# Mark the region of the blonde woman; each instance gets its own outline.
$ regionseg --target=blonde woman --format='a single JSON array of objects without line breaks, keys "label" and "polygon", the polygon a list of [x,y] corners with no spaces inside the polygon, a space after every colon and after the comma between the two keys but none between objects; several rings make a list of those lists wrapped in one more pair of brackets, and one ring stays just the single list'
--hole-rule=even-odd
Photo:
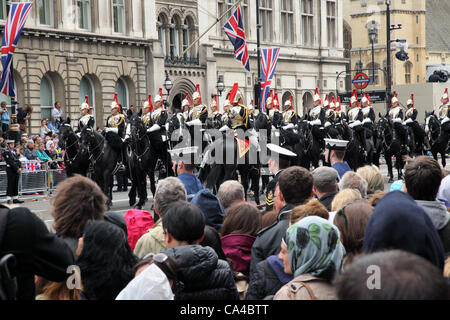
[{"label": "blonde woman", "polygon": [[346,205],[358,199],[362,199],[362,197],[360,191],[356,189],[345,189],[337,193],[332,202],[331,207],[332,211],[330,212],[328,221],[332,222],[333,223],[336,212],[342,208]]},{"label": "blonde woman", "polygon": [[356,173],[363,177],[367,182],[368,183],[367,192],[368,195],[374,194],[377,191],[384,191],[384,179],[379,169],[374,165],[368,165],[363,167],[362,167],[357,170]]}]

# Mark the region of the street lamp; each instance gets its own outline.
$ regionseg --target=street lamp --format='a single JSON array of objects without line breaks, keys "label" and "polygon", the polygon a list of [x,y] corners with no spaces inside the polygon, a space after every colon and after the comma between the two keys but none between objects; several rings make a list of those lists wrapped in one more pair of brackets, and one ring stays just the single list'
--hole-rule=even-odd
[{"label": "street lamp", "polygon": [[390,16],[390,10],[391,0],[385,0],[385,3],[387,7],[386,14],[386,32],[387,38],[386,36],[387,56],[387,77],[386,92],[386,96],[387,112],[389,111],[391,96],[392,87],[391,68],[391,35],[391,31],[400,29],[402,28],[401,24],[398,24],[397,27],[395,25],[391,25]]},{"label": "street lamp", "polygon": [[372,48],[372,84],[375,85],[375,70],[374,59],[375,61],[374,54],[374,44],[376,40],[377,42],[378,32],[379,26],[377,22],[373,21],[372,21],[365,26],[368,28],[369,36],[371,42]]},{"label": "street lamp", "polygon": [[[167,69],[166,72],[165,70],[166,78],[163,85],[164,87],[167,91],[167,97],[169,97],[170,93],[170,91],[173,87],[173,83],[169,77],[168,74]],[[168,103],[166,99],[165,104],[166,106]]]},{"label": "street lamp", "polygon": [[219,76],[218,79],[216,86],[216,88],[218,92],[220,97],[221,97],[221,95],[225,88],[225,86],[223,82],[223,77],[221,76]]}]

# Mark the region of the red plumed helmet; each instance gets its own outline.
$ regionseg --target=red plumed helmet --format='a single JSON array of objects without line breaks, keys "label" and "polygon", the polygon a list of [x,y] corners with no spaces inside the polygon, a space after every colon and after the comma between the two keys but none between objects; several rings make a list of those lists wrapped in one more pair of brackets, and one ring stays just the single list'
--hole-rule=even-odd
[{"label": "red plumed helmet", "polygon": [[85,101],[89,107],[89,114],[91,114],[91,110],[89,102],[89,98],[88,95],[85,95]]},{"label": "red plumed helmet", "polygon": [[235,99],[235,97],[238,91],[238,83],[234,83],[233,87],[230,93],[229,100],[231,104],[233,104]]},{"label": "red plumed helmet", "polygon": [[152,112],[154,108],[153,107],[151,96],[151,94],[149,94],[148,97],[149,108],[149,112]]},{"label": "red plumed helmet", "polygon": [[289,97],[290,105],[291,103],[290,110],[294,110],[293,103],[293,97],[291,94]]},{"label": "red plumed helmet", "polygon": [[337,105],[337,110],[340,111],[341,111],[341,101],[340,96],[338,96]]}]

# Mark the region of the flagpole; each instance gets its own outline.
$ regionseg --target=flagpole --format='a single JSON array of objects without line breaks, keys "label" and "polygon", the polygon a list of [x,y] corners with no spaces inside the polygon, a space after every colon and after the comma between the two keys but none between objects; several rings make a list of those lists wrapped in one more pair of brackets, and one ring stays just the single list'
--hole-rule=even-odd
[{"label": "flagpole", "polygon": [[256,100],[258,110],[261,111],[260,101],[261,87],[261,58],[260,37],[260,28],[261,30],[260,20],[259,7],[260,3],[259,0],[256,0],[256,6],[257,32],[257,56],[258,76],[257,81],[255,85],[255,102]]},{"label": "flagpole", "polygon": [[188,50],[189,51],[200,39],[214,27],[217,23],[221,21],[222,18],[226,15],[233,9],[239,5],[242,1],[243,0],[238,0],[237,2],[218,18],[217,19],[215,23],[213,24],[205,31],[193,42],[185,49],[181,55],[182,58]]}]

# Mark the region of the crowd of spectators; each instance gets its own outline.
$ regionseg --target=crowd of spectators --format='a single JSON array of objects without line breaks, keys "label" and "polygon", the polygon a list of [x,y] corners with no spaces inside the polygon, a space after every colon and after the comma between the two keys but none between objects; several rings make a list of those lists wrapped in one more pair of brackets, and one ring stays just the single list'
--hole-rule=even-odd
[{"label": "crowd of spectators", "polygon": [[[240,184],[235,181],[225,181],[219,188],[217,196],[207,189],[200,189],[190,198],[185,186],[192,187],[192,180],[172,177],[159,181],[154,199],[154,218],[159,217],[153,227],[142,234],[134,249],[130,248],[127,238],[128,227],[123,217],[112,212],[106,212],[105,197],[98,186],[86,177],[77,176],[67,179],[58,186],[51,211],[55,220],[50,232],[40,226],[35,226],[47,243],[36,243],[38,248],[27,256],[21,254],[12,241],[7,241],[9,251],[18,253],[18,264],[22,266],[24,274],[18,273],[20,297],[24,299],[68,300],[159,299],[194,300],[239,300],[392,299],[449,299],[450,229],[450,185],[437,161],[425,156],[410,160],[406,166],[403,191],[386,192],[379,182],[379,171],[369,166],[355,172],[346,172],[338,182],[338,173],[329,168],[320,168],[312,172],[300,167],[289,167],[280,173],[274,198],[275,219],[265,227],[263,217],[274,212],[261,210],[246,201]],[[68,288],[60,271],[71,265],[78,266],[80,287]],[[367,268],[370,264],[378,266],[382,290],[371,290],[367,285]],[[32,214],[26,208],[10,210],[19,219]],[[53,267],[45,271],[42,265],[33,265],[34,260]],[[27,275],[31,273],[38,275],[33,284]],[[7,232],[17,231],[21,224],[15,224]],[[41,225],[42,221],[34,219],[35,225]],[[377,195],[377,201],[371,202],[373,195]]]},{"label": "crowd of spectators", "polygon": [[[246,201],[243,185],[236,181],[224,181],[215,194],[201,185],[192,167],[181,162],[173,163],[179,176],[159,180],[154,197],[152,217],[156,221],[151,229],[143,231],[132,251],[127,236],[130,227],[121,214],[106,212],[105,197],[98,185],[83,176],[70,177],[58,185],[51,209],[54,222],[49,231],[44,223],[26,208],[10,209],[5,230],[2,254],[13,253],[17,259],[18,298],[46,300],[124,300],[128,299],[235,300],[398,299],[450,299],[450,178],[435,159],[425,156],[407,160],[400,191],[385,190],[383,177],[376,166],[367,166],[340,174],[334,168],[322,167],[311,172],[295,165],[280,170],[271,208],[261,209]],[[51,122],[43,119],[41,135],[29,137],[24,133],[17,150],[23,160],[34,160],[50,165],[63,158],[58,145],[58,119],[56,115]],[[368,286],[368,269],[376,265],[381,283],[377,291]],[[74,266],[74,287],[67,285],[68,270]],[[61,106],[55,106],[57,116]]]},{"label": "crowd of spectators", "polygon": [[[30,116],[34,109],[30,106],[20,106],[17,110],[17,122],[19,126],[21,136],[19,143],[16,143],[16,151],[21,161],[28,161],[33,160],[39,162],[39,168],[44,169],[64,169],[63,158],[65,152],[58,147],[59,135],[59,130],[62,114],[61,104],[58,101],[52,111],[52,116],[50,120],[47,118],[41,120],[40,134],[30,136],[28,132],[28,128]],[[1,102],[0,107],[1,122],[0,135],[0,162],[3,162],[3,152],[6,148],[5,140],[8,140],[8,132],[10,128],[11,116],[7,108],[6,102]]]}]

